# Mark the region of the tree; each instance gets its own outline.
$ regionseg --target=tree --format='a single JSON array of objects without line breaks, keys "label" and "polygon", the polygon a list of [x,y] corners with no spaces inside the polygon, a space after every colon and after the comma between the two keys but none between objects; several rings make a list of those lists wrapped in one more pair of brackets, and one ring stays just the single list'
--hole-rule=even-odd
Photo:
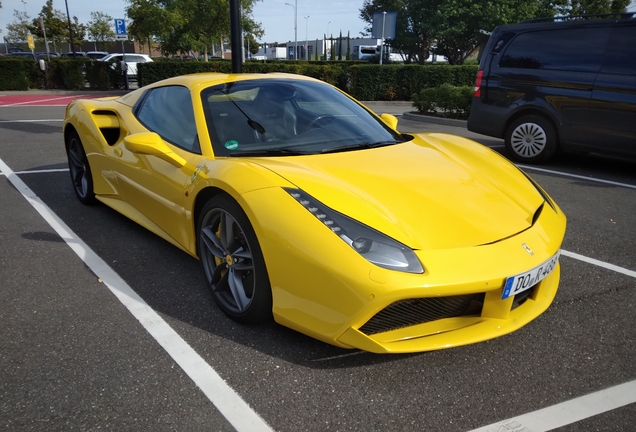
[{"label": "tree", "polygon": [[[429,52],[433,39],[431,17],[435,12],[438,4],[441,0],[364,0],[363,6],[360,11],[360,18],[372,25],[373,12],[397,12],[396,23],[396,34],[394,39],[387,42],[394,50],[405,54],[405,63],[416,63],[423,64],[429,56]],[[365,30],[370,34],[371,26]]]},{"label": "tree", "polygon": [[480,45],[479,35],[482,30],[491,31],[498,25],[544,16],[554,16],[557,10],[557,5],[543,0],[500,0],[496,3],[477,0],[454,0],[450,1],[441,1],[435,13],[431,24],[436,43],[435,53],[442,55],[447,58],[450,64],[462,64],[467,57]]},{"label": "tree", "polygon": [[14,10],[13,17],[14,15],[14,20],[7,25],[7,34],[6,39],[8,43],[19,43],[27,41],[27,36],[30,32],[29,27],[30,22],[30,18],[26,12],[22,12],[18,10]]},{"label": "tree", "polygon": [[259,44],[255,38],[252,34],[245,34],[244,37],[244,48],[246,53],[249,53],[248,52],[252,55],[257,54],[259,50]]},{"label": "tree", "polygon": [[350,33],[348,30],[347,37],[347,45],[346,60],[351,60],[351,42]]},{"label": "tree", "polygon": [[97,43],[101,44],[103,49],[106,44],[112,44],[115,38],[115,34],[112,27],[114,20],[110,15],[100,12],[91,12],[91,20],[88,24],[87,29],[88,36],[92,39],[95,45],[94,47],[97,51]]},{"label": "tree", "polygon": [[342,45],[343,41],[342,32],[340,29],[340,32],[338,40],[338,60],[342,60]]},{"label": "tree", "polygon": [[570,10],[568,12],[572,15],[595,14],[622,13],[626,11],[630,3],[630,0],[571,0]]},{"label": "tree", "polygon": [[[81,45],[87,42],[86,36],[87,32],[87,27],[85,24],[81,24],[76,16],[72,16],[71,27],[73,34],[74,43],[76,47]],[[70,35],[68,39],[70,44]]]},{"label": "tree", "polygon": [[162,40],[168,37],[174,28],[174,24],[170,20],[162,2],[158,0],[129,0],[130,4],[126,9],[126,15],[132,22],[127,26],[127,30],[130,37],[143,45],[147,45],[150,53],[152,50],[152,43],[155,38]]},{"label": "tree", "polygon": [[451,64],[461,64],[475,49],[479,44],[479,31],[492,31],[496,26],[542,16],[552,16],[566,6],[568,0],[498,0],[497,2],[480,0],[365,0],[359,16],[371,25],[373,12],[392,11],[397,12],[396,37],[388,43],[392,48],[404,54],[406,63],[416,62],[422,64],[426,61],[431,50],[446,57]]},{"label": "tree", "polygon": [[[57,46],[65,42],[70,44],[70,36],[68,22],[66,14],[59,10],[53,8],[53,0],[47,0],[39,15],[42,19],[46,32],[48,40],[53,42],[54,46],[54,51],[57,51]],[[78,21],[77,17],[72,17],[71,27],[73,31],[74,40],[76,44],[80,44],[85,41],[86,27]],[[29,29],[33,35],[43,41],[43,33],[37,18],[31,21]]]},{"label": "tree", "polygon": [[[172,54],[194,50],[204,53],[206,59],[214,41],[230,39],[229,16],[229,2],[225,0],[128,0],[130,5],[126,10],[128,17],[133,21],[129,28],[129,34],[142,43],[148,43],[149,47],[154,39],[161,43],[161,49],[164,54]],[[261,37],[264,33],[259,24],[250,17],[255,0],[241,0],[242,22],[243,31],[254,38]]]}]

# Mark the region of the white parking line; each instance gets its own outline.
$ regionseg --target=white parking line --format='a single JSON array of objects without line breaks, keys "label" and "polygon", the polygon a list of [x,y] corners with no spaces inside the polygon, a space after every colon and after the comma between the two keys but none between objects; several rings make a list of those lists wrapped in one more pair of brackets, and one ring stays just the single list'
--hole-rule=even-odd
[{"label": "white parking line", "polygon": [[632,381],[577,398],[497,423],[475,429],[469,432],[543,432],[577,422],[629,404],[636,403],[636,381]]},{"label": "white parking line", "polygon": [[[228,420],[239,431],[268,431],[272,430],[183,339],[98,256],[78,237],[18,178],[16,174],[25,174],[68,171],[68,169],[39,170],[14,172],[0,159],[0,174],[5,175],[31,204],[117,297],[140,322],[144,327],[182,368]],[[474,430],[469,432],[540,432],[547,431],[585,419],[636,402],[636,380],[620,385]],[[562,255],[632,277],[636,278],[636,271],[631,270],[562,249]],[[537,170],[546,172],[632,188],[636,186],[542,169]]]},{"label": "white parking line", "polygon": [[0,158],[0,171],[68,245],[101,280],[148,332],[184,371],[202,391],[234,428],[240,432],[262,431],[269,432],[273,430],[249,406],[187,342],[180,337],[130,286],[72,231]]},{"label": "white parking line", "polygon": [[61,119],[40,119],[36,120],[1,120],[0,123],[26,123],[45,122],[62,122],[65,120]]},{"label": "white parking line", "polygon": [[[17,175],[28,174],[37,174],[46,173],[63,172],[67,172],[70,170],[67,168],[63,168],[59,169],[49,169],[33,170],[29,170],[13,172],[13,173]],[[5,174],[4,172],[0,172],[0,176],[4,176]]]},{"label": "white parking line", "polygon": [[585,262],[591,264],[605,268],[612,271],[636,278],[636,271],[631,270],[598,260],[582,255],[564,250],[561,249],[562,255]]},{"label": "white parking line", "polygon": [[562,176],[580,179],[590,181],[613,185],[627,188],[636,189],[636,185],[634,185],[606,180],[589,177],[557,171],[540,168],[532,166],[522,165],[518,164],[517,166],[520,168],[533,170]]}]

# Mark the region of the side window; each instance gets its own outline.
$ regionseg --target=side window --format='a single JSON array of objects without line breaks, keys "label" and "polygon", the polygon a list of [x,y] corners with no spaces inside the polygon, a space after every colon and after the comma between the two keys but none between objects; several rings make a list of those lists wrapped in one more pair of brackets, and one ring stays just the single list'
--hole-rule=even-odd
[{"label": "side window", "polygon": [[602,69],[602,73],[622,75],[636,75],[636,26],[632,26],[616,27],[613,31],[607,49]]},{"label": "side window", "polygon": [[145,127],[161,136],[164,140],[193,153],[200,153],[190,92],[187,88],[180,86],[168,86],[151,89],[137,109],[136,114],[137,118]]},{"label": "side window", "polygon": [[598,27],[592,28],[574,28],[534,31],[521,34],[512,40],[499,62],[499,67],[572,71],[589,72],[597,72],[600,68],[600,64],[611,29]]}]

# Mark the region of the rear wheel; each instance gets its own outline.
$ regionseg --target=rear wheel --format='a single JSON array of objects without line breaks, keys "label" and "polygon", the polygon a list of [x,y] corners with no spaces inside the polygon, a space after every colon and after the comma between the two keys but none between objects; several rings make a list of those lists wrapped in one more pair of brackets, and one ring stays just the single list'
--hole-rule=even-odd
[{"label": "rear wheel", "polygon": [[198,252],[210,289],[215,301],[223,311],[232,318],[241,322],[256,323],[272,316],[272,296],[264,260],[254,231],[247,217],[239,205],[227,195],[218,195],[210,200],[204,207],[198,220]]},{"label": "rear wheel", "polygon": [[92,204],[96,201],[93,186],[92,175],[88,161],[80,139],[76,132],[71,132],[68,137],[66,144],[67,155],[69,164],[69,168],[72,184],[77,198],[84,204]]},{"label": "rear wheel", "polygon": [[558,140],[555,128],[552,123],[543,117],[536,115],[527,115],[515,120],[508,128],[505,135],[505,144],[512,157],[515,161],[529,163],[539,163],[543,162],[552,156],[556,150]]}]

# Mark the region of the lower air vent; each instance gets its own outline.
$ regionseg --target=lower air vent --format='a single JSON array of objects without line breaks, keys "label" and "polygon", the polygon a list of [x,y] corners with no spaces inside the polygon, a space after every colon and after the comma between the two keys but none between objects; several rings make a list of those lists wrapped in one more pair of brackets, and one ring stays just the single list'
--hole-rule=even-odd
[{"label": "lower air vent", "polygon": [[369,335],[380,333],[414,325],[421,324],[441,319],[471,315],[480,315],[483,304],[484,293],[459,296],[426,298],[402,300],[391,304],[379,312],[359,329],[363,333]]}]

